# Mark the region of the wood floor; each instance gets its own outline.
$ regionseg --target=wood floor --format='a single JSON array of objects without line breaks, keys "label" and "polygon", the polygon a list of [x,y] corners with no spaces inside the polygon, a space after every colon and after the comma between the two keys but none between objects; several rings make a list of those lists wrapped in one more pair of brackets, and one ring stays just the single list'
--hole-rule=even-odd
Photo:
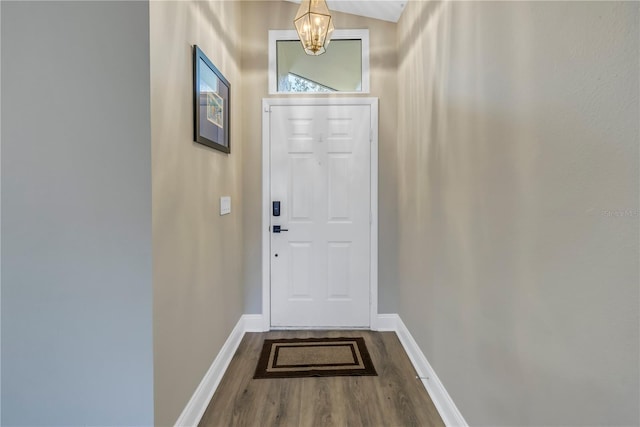
[{"label": "wood floor", "polygon": [[[445,426],[422,384],[416,377],[415,371],[394,332],[348,331],[273,331],[264,333],[246,333],[199,425],[204,427],[233,426]],[[264,339],[284,338],[347,337],[363,336],[379,376],[278,379],[252,379]]]}]

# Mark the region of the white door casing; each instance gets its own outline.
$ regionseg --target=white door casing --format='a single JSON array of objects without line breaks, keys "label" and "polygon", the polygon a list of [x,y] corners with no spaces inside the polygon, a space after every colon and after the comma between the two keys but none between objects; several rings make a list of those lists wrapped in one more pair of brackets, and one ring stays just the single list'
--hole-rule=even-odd
[{"label": "white door casing", "polygon": [[[263,310],[264,328],[322,328],[375,327],[377,312],[377,99],[367,98],[316,99],[263,99]],[[272,216],[272,200],[281,202],[281,216]],[[287,230],[280,233],[271,233],[273,224]]]}]

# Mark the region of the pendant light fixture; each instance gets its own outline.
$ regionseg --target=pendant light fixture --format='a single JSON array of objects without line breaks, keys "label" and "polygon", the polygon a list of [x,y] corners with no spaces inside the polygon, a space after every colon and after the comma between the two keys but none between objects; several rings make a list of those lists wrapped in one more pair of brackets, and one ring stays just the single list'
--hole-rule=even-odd
[{"label": "pendant light fixture", "polygon": [[334,30],[334,24],[325,0],[302,0],[301,4],[295,17],[294,24],[305,52],[309,55],[317,56],[325,52]]}]

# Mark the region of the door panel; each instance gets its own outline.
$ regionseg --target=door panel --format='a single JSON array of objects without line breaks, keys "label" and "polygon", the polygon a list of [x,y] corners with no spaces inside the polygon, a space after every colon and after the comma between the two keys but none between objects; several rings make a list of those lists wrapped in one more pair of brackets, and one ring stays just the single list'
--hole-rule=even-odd
[{"label": "door panel", "polygon": [[313,177],[306,172],[314,167],[314,159],[310,157],[294,157],[290,152],[289,165],[289,197],[291,206],[290,215],[290,221],[312,221],[314,209],[314,186]]},{"label": "door panel", "polygon": [[357,106],[272,106],[270,116],[271,200],[281,202],[281,217],[271,217],[271,226],[278,225],[284,230],[280,233],[271,233],[271,326],[308,327],[369,327],[370,281],[370,125],[370,106]]},{"label": "door panel", "polygon": [[290,276],[288,281],[291,286],[289,293],[289,298],[293,299],[312,300],[312,295],[310,288],[312,282],[312,278],[310,274],[312,270],[312,246],[311,242],[290,242],[289,247],[290,261],[289,270]]},{"label": "door panel", "polygon": [[349,268],[351,261],[351,256],[350,252],[351,246],[351,242],[328,242],[328,281],[327,283],[329,300],[343,299],[349,299],[350,293],[350,273]]},{"label": "door panel", "polygon": [[350,220],[350,210],[349,201],[350,185],[349,187],[350,165],[351,159],[348,157],[338,157],[335,155],[330,155],[328,162],[328,209],[329,211],[328,220],[331,221],[339,220],[346,221]]}]

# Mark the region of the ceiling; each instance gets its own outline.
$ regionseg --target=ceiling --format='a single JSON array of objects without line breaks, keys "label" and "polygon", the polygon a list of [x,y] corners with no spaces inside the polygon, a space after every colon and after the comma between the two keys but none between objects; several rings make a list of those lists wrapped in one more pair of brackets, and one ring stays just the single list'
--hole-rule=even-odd
[{"label": "ceiling", "polygon": [[[327,0],[327,4],[330,10],[331,10],[378,19],[391,22],[397,22],[401,15],[408,0]],[[286,0],[295,3],[300,3],[300,0]]]}]

